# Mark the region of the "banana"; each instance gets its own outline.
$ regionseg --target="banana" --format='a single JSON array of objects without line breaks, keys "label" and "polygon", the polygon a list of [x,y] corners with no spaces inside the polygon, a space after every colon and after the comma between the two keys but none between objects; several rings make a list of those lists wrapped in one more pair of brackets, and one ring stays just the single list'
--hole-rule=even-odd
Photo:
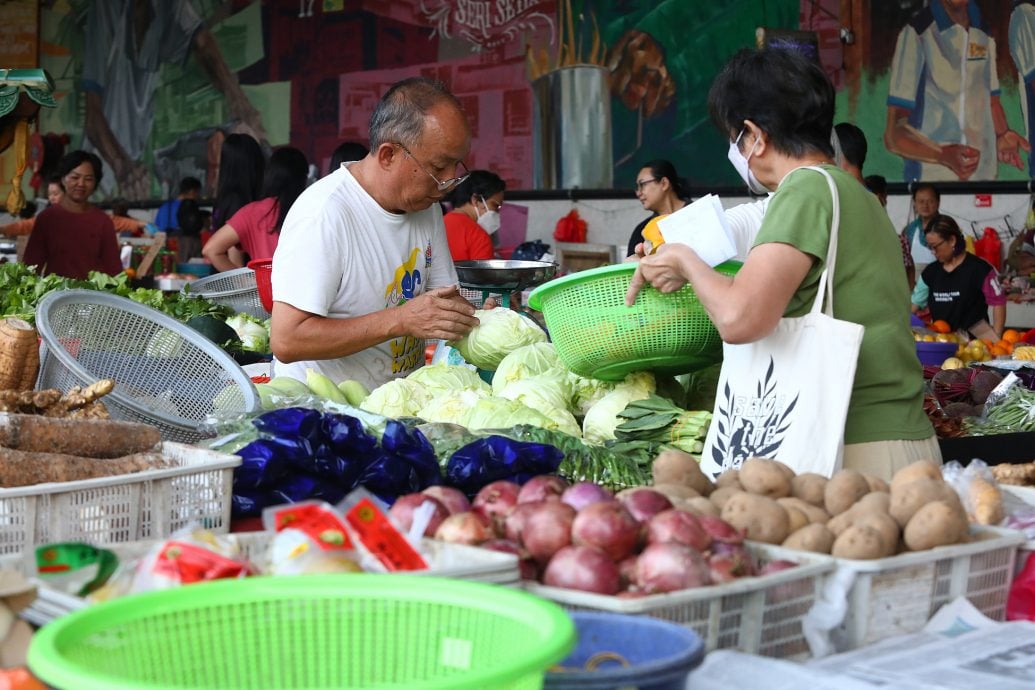
[{"label": "banana", "polygon": [[329,401],[341,404],[348,404],[347,398],[335,385],[332,380],[325,375],[311,368],[306,368],[306,382],[309,388],[312,393]]},{"label": "banana", "polygon": [[348,404],[354,407],[358,407],[369,394],[371,392],[361,383],[354,380],[346,380],[339,383],[337,387],[342,394],[346,397]]},{"label": "banana", "polygon": [[274,394],[282,396],[292,397],[307,396],[311,394],[309,387],[304,383],[291,377],[285,376],[279,376],[273,378],[265,384]]}]

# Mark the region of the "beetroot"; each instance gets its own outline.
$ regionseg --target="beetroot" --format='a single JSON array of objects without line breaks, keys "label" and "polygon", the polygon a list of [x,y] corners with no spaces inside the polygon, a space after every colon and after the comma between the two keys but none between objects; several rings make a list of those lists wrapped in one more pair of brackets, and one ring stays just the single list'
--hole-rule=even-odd
[{"label": "beetroot", "polygon": [[541,564],[547,563],[556,552],[571,544],[572,526],[576,516],[574,508],[558,501],[544,501],[529,505],[535,506],[526,517],[522,531],[522,543],[534,559]]},{"label": "beetroot", "polygon": [[615,500],[612,494],[604,488],[591,482],[578,482],[564,491],[561,498],[562,502],[566,503],[578,511],[591,504],[599,502]]},{"label": "beetroot", "polygon": [[646,522],[659,513],[673,508],[672,502],[662,493],[649,488],[637,487],[619,492],[616,497],[629,511],[635,519],[641,522]]},{"label": "beetroot", "polygon": [[452,543],[457,543],[471,545],[476,545],[491,539],[493,535],[485,518],[473,512],[465,512],[448,516],[438,528],[434,535],[436,539]]},{"label": "beetroot", "polygon": [[450,515],[460,513],[471,511],[471,506],[470,502],[465,494],[456,488],[439,485],[435,485],[424,489],[421,493],[431,496],[439,500],[445,507]]},{"label": "beetroot", "polygon": [[421,493],[413,493],[399,497],[390,508],[389,513],[399,524],[404,533],[409,531],[413,521],[413,513],[417,508],[425,503],[430,503],[435,507],[432,517],[423,533],[424,536],[430,537],[434,535],[441,524],[450,514],[444,505],[434,497]]},{"label": "beetroot", "polygon": [[550,560],[544,573],[543,581],[545,585],[608,595],[612,595],[620,592],[620,579],[618,567],[608,556],[598,549],[586,546],[567,546],[556,553]]},{"label": "beetroot", "polygon": [[535,580],[538,574],[538,567],[528,552],[517,543],[508,539],[492,539],[480,545],[481,547],[486,549],[504,553],[512,554],[518,557],[520,576],[522,580]]},{"label": "beetroot", "polygon": [[569,486],[567,481],[557,475],[539,475],[527,481],[520,489],[517,499],[518,504],[535,501],[546,500],[560,500],[561,496]]},{"label": "beetroot", "polygon": [[638,587],[648,593],[663,593],[711,584],[709,566],[700,553],[684,545],[673,543],[650,544],[638,558],[636,573]]},{"label": "beetroot", "polygon": [[696,516],[690,512],[676,509],[664,511],[652,517],[647,526],[647,540],[651,543],[675,542],[689,546],[698,551],[705,551],[711,544],[712,538],[704,529]]},{"label": "beetroot", "polygon": [[718,517],[706,515],[699,515],[698,519],[702,527],[708,534],[714,542],[721,542],[733,544],[741,544],[744,540],[744,533],[735,528],[727,522]]},{"label": "beetroot", "polygon": [[617,562],[633,553],[640,536],[640,525],[624,506],[617,502],[601,502],[592,504],[579,511],[575,518],[571,528],[572,540],[576,545],[592,546],[601,550],[613,560]]}]

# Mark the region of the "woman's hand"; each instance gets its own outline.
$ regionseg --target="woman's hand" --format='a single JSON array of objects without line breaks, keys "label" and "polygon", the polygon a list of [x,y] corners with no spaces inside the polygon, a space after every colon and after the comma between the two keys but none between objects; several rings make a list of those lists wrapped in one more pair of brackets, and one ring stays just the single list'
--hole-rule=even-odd
[{"label": "woman's hand", "polygon": [[689,280],[684,262],[694,253],[690,246],[679,244],[664,244],[653,254],[642,258],[639,262],[626,295],[626,306],[632,306],[644,284],[648,283],[663,293],[675,292],[684,286]]}]

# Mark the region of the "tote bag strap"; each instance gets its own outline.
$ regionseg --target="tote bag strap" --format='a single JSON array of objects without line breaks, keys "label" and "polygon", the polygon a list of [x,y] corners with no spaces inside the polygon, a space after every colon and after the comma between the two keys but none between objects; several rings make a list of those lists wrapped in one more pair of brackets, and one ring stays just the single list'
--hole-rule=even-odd
[{"label": "tote bag strap", "polygon": [[[837,249],[838,231],[840,218],[839,195],[833,178],[827,171],[818,166],[804,166],[808,169],[822,174],[826,179],[832,196],[832,215],[829,244],[824,269],[820,277],[817,293],[811,312],[813,314],[818,314],[822,309],[827,316],[833,317],[833,279]],[[826,296],[826,306],[823,310],[823,306]]]}]

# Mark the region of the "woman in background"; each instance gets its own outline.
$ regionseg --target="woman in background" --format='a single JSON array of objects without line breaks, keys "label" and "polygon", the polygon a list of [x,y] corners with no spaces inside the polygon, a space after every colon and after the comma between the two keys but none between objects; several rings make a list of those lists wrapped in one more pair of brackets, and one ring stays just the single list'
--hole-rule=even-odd
[{"label": "woman in background", "polygon": [[636,247],[644,241],[642,232],[650,220],[659,215],[666,215],[682,208],[688,203],[689,197],[672,163],[664,159],[657,159],[647,163],[639,172],[636,179],[636,196],[644,208],[653,214],[637,225],[630,237],[627,256],[634,256]]},{"label": "woman in background", "polygon": [[247,257],[261,259],[272,258],[278,242],[280,229],[289,210],[306,186],[308,171],[308,162],[304,154],[296,148],[286,147],[275,150],[271,157],[265,180],[261,199],[243,206],[221,226],[205,245],[202,252],[218,272],[242,267],[247,263],[246,259],[233,260],[230,255],[230,249],[238,245]]},{"label": "woman in background", "polygon": [[[226,137],[220,149],[219,169],[215,201],[213,212],[212,226],[218,228],[227,222],[239,209],[261,197],[266,161],[261,149],[255,138],[247,134],[235,133]],[[237,249],[233,248],[230,253],[235,265],[244,263]]]},{"label": "woman in background", "polygon": [[448,242],[453,261],[493,259],[494,254],[494,235],[500,227],[500,210],[504,202],[505,183],[498,175],[486,170],[473,170],[465,181],[460,184],[449,197],[454,209],[443,217],[446,229]]}]

